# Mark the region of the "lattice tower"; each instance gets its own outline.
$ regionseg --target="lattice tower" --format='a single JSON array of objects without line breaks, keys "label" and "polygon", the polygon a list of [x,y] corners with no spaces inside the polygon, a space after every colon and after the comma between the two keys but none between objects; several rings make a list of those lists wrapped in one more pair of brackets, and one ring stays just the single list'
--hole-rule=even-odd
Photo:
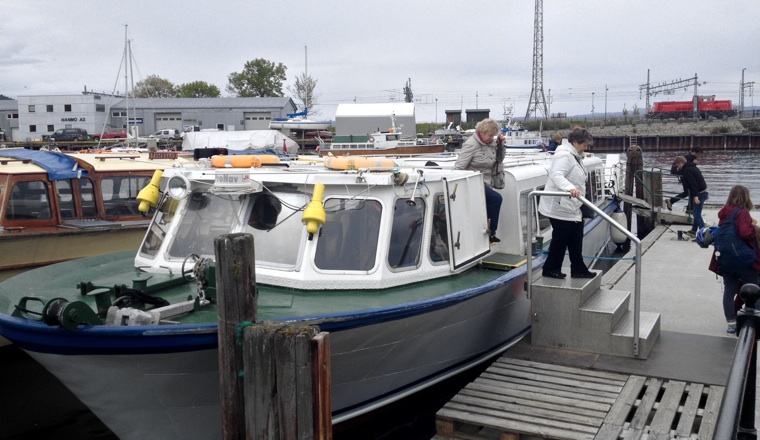
[{"label": "lattice tower", "polygon": [[525,119],[528,120],[532,112],[536,118],[536,112],[540,111],[544,119],[547,119],[548,114],[546,101],[543,88],[543,11],[543,0],[536,0],[535,5],[534,32],[533,67],[532,76],[532,87]]}]

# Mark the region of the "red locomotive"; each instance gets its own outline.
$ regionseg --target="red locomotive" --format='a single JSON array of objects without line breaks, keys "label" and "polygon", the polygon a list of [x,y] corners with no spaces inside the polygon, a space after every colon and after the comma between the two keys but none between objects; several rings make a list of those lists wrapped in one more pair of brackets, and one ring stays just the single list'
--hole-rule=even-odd
[{"label": "red locomotive", "polygon": [[658,102],[654,103],[652,110],[648,113],[648,117],[657,119],[674,118],[690,118],[695,116],[701,119],[706,119],[709,117],[721,118],[725,116],[736,116],[736,110],[732,108],[732,100],[716,100],[714,95],[712,96],[695,96],[692,101],[672,101]]}]

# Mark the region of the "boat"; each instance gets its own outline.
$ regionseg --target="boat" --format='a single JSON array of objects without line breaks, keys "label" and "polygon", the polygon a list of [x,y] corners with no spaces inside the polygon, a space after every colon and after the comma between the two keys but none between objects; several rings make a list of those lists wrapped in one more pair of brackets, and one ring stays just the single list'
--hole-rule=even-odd
[{"label": "boat", "polygon": [[505,120],[502,127],[502,134],[505,139],[505,148],[508,150],[517,150],[527,152],[535,152],[545,150],[546,142],[541,135],[540,131],[531,131],[523,128],[522,124],[514,120],[512,106],[505,108]]},{"label": "boat", "polygon": [[269,126],[270,129],[281,130],[285,129],[289,130],[304,131],[313,131],[326,130],[331,125],[331,121],[317,121],[308,119],[308,108],[306,108],[300,112],[287,114],[288,118],[274,118],[270,121]]},{"label": "boat", "polygon": [[404,138],[396,125],[395,115],[391,115],[391,127],[386,131],[379,131],[366,135],[351,135],[333,136],[331,143],[320,143],[318,149],[319,153],[335,156],[350,155],[414,155],[440,153],[444,151],[446,144],[437,139],[432,142],[428,139]]},{"label": "boat", "polygon": [[[0,283],[0,334],[19,346],[57,377],[121,439],[154,438],[222,438],[218,363],[216,289],[209,288],[214,272],[214,237],[230,233],[248,233],[254,236],[258,319],[318,326],[330,334],[332,423],[337,425],[407,396],[490,359],[514,345],[531,330],[531,303],[526,294],[527,258],[533,258],[533,268],[540,268],[547,257],[525,237],[530,192],[545,186],[552,155],[540,154],[505,158],[506,183],[499,232],[501,243],[489,244],[482,174],[453,168],[455,156],[394,158],[380,157],[330,157],[311,161],[282,160],[278,157],[202,158],[194,167],[165,168],[160,182],[137,197],[156,211],[139,249],[70,261],[25,272]],[[583,160],[590,173],[590,200],[611,213],[616,203],[606,195],[604,162],[591,154]],[[598,217],[585,224],[584,255],[594,255],[609,242],[609,227]],[[535,212],[531,221],[541,249],[551,238],[550,223]]]},{"label": "boat", "polygon": [[140,243],[151,219],[137,210],[139,204],[135,199],[138,191],[150,181],[155,171],[184,161],[173,154],[161,159],[150,159],[148,155],[102,153],[68,154],[52,151],[27,150],[22,148],[0,149],[0,215],[0,278],[31,268],[71,259],[136,248]]}]

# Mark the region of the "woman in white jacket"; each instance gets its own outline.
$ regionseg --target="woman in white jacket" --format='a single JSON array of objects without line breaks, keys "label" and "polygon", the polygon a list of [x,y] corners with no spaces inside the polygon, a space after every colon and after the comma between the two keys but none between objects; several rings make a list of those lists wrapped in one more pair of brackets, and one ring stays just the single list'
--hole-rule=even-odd
[{"label": "woman in white jacket", "polygon": [[565,252],[568,251],[571,265],[570,269],[572,278],[593,278],[597,274],[588,269],[583,260],[582,251],[584,222],[580,210],[582,203],[576,198],[586,193],[587,172],[582,164],[583,152],[593,144],[593,138],[586,129],[576,128],[568,136],[569,145],[564,143],[557,148],[549,171],[548,181],[544,189],[548,191],[569,192],[571,197],[542,196],[539,203],[539,212],[549,217],[553,230],[547,259],[543,267],[543,276],[553,278],[563,279],[567,276],[561,270]]}]

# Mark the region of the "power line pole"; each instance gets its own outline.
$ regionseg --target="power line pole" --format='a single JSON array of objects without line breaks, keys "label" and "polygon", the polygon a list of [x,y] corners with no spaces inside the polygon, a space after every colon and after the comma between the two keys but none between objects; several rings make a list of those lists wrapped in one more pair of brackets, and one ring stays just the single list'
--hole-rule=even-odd
[{"label": "power line pole", "polygon": [[749,89],[750,96],[752,96],[752,89],[755,82],[746,83],[744,79],[744,72],[747,68],[742,68],[741,91],[740,113],[740,117],[743,116],[745,108],[745,89]]},{"label": "power line pole", "polygon": [[648,68],[647,73],[647,83],[639,86],[640,92],[645,91],[646,93],[646,109],[647,113],[651,111],[650,102],[650,96],[655,96],[661,93],[668,94],[672,94],[677,90],[683,88],[685,91],[688,86],[693,84],[694,90],[694,96],[693,100],[694,106],[693,111],[696,118],[698,109],[697,106],[698,89],[699,85],[698,78],[696,72],[693,78],[682,80],[673,81],[656,86],[651,86],[650,81],[650,73]]},{"label": "power line pole", "polygon": [[543,5],[543,0],[536,0],[535,5],[534,32],[533,69],[532,74],[532,88],[526,113],[525,120],[529,119],[532,112],[536,118],[536,112],[540,111],[544,119],[547,119],[548,114],[546,100],[543,89]]}]

